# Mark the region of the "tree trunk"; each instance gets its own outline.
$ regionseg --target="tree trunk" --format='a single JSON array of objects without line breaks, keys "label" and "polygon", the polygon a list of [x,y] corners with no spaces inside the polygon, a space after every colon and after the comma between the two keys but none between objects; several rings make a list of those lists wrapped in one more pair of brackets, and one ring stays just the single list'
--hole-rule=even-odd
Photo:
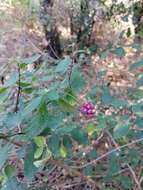
[{"label": "tree trunk", "polygon": [[46,41],[47,39],[48,44],[46,48],[50,56],[56,59],[57,59],[62,56],[62,52],[60,40],[60,33],[59,33],[55,22],[53,22],[53,18],[52,11],[54,3],[53,0],[43,0],[41,3],[41,20],[43,25]]}]

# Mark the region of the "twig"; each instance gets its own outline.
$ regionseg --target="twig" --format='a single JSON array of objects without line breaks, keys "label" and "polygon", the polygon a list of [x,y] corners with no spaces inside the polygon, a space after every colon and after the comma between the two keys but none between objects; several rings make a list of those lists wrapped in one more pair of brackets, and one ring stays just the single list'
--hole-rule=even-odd
[{"label": "twig", "polygon": [[92,160],[92,161],[85,164],[81,166],[70,166],[73,168],[77,169],[81,169],[93,164],[103,159],[104,158],[108,157],[109,155],[113,153],[126,147],[128,147],[134,144],[136,144],[142,141],[143,141],[143,138],[138,138],[140,139],[135,140],[132,142],[126,144],[118,147],[114,149],[113,149],[110,151],[109,151],[95,159],[96,160]]},{"label": "twig", "polygon": [[13,138],[12,140],[7,137],[8,136],[2,136],[4,137],[0,137],[0,139],[6,140],[8,142],[12,143],[12,144],[17,146],[20,147],[23,145],[23,142],[17,141],[16,142]]},{"label": "twig", "polygon": [[58,186],[61,187],[63,189],[69,189],[73,187],[78,186],[85,184],[85,182],[78,182],[80,183],[75,183],[68,185],[63,185],[65,184]]},{"label": "twig", "polygon": [[13,139],[8,139],[10,138],[18,135],[22,135],[25,133],[16,133],[11,135],[0,133],[0,139],[7,140],[5,141],[10,142],[15,145],[21,147],[23,144],[23,142],[16,141]]},{"label": "twig", "polygon": [[134,171],[130,165],[128,163],[127,166],[129,169],[136,184],[138,188],[137,190],[141,190],[143,188],[141,188],[139,180],[138,180],[136,175]]},{"label": "twig", "polygon": [[[112,173],[112,177],[114,177],[123,173],[129,170],[129,168],[124,168],[126,169],[123,169],[113,174]],[[95,179],[98,179],[106,177],[108,175],[104,174],[106,175],[97,175],[91,176]]]},{"label": "twig", "polygon": [[57,54],[53,48],[50,44],[50,42],[48,45],[55,57],[60,60],[60,58]]},{"label": "twig", "polygon": [[107,129],[106,131],[107,135],[110,137],[111,141],[115,147],[119,149],[120,151],[119,146],[111,134]]}]

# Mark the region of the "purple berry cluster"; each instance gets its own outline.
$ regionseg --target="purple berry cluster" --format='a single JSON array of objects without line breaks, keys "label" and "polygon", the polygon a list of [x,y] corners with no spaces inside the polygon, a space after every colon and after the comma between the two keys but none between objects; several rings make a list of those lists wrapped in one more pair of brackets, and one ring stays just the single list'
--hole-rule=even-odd
[{"label": "purple berry cluster", "polygon": [[87,102],[85,103],[81,106],[80,111],[81,113],[89,118],[93,117],[95,114],[95,107],[91,102]]}]

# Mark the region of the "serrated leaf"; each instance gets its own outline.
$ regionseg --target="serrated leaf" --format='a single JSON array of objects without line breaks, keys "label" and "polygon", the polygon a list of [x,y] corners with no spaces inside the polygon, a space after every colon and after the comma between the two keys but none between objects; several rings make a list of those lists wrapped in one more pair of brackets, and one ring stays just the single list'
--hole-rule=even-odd
[{"label": "serrated leaf", "polygon": [[35,114],[34,115],[29,123],[29,127],[24,129],[25,134],[26,132],[26,137],[31,139],[36,136],[43,132],[44,129],[48,128],[49,125],[53,125],[54,127],[53,120],[52,121],[53,117],[50,117],[48,114],[47,108],[45,103],[41,104],[43,105],[40,105],[38,112]]},{"label": "serrated leaf", "polygon": [[72,89],[68,88],[65,89],[65,94],[64,99],[66,99],[69,103],[70,105],[75,106],[77,103],[77,98],[75,94]]},{"label": "serrated leaf", "polygon": [[71,133],[72,138],[80,144],[87,145],[89,143],[87,133],[84,132],[86,131],[79,129],[81,128],[78,128],[74,129]]},{"label": "serrated leaf", "polygon": [[31,100],[33,101],[29,101],[31,102],[29,103],[28,104],[24,109],[23,112],[23,116],[25,116],[29,114],[37,108],[38,108],[39,104],[40,105],[42,98],[42,96],[38,97],[35,98]]},{"label": "serrated leaf", "polygon": [[58,157],[59,156],[60,144],[60,139],[58,135],[52,134],[48,141],[48,147],[51,151],[52,152],[54,157]]},{"label": "serrated leaf", "polygon": [[106,128],[107,127],[106,118],[106,117],[99,115],[97,118],[97,124],[96,128],[100,130]]},{"label": "serrated leaf", "polygon": [[85,81],[80,71],[76,68],[74,68],[71,75],[70,81],[70,85],[73,90],[73,91],[77,93],[78,91],[78,93],[84,88],[85,82]]},{"label": "serrated leaf", "polygon": [[60,126],[62,127],[56,129],[55,133],[61,135],[63,135],[70,134],[72,131],[73,130],[77,127],[74,125],[68,125],[66,126],[62,126],[64,127]]},{"label": "serrated leaf", "polygon": [[114,129],[114,138],[116,139],[121,138],[127,135],[129,131],[130,126],[128,125],[118,124]]},{"label": "serrated leaf", "polygon": [[117,155],[115,151],[114,153],[111,154],[108,161],[108,173],[109,177],[108,175],[109,178],[113,176],[112,175],[120,170],[120,168]]},{"label": "serrated leaf", "polygon": [[28,145],[26,152],[25,158],[24,161],[24,173],[28,180],[29,181],[31,181],[35,174],[37,170],[37,169],[34,165],[34,158],[35,148],[34,144],[30,143],[32,144]]},{"label": "serrated leaf", "polygon": [[121,183],[122,187],[125,189],[131,189],[133,184],[132,178],[131,180],[128,176],[122,175],[121,175],[116,178],[119,183]]}]

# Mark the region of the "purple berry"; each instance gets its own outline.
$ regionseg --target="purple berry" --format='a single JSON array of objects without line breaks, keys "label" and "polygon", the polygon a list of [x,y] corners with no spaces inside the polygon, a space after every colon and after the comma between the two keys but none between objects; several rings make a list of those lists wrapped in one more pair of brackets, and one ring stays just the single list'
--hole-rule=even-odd
[{"label": "purple berry", "polygon": [[82,107],[80,111],[83,113],[87,113],[87,109],[83,107]]},{"label": "purple berry", "polygon": [[92,109],[90,109],[86,112],[89,114],[93,114],[93,113]]},{"label": "purple berry", "polygon": [[80,109],[80,112],[89,118],[93,117],[95,113],[95,107],[91,102],[87,102],[83,104]]}]

